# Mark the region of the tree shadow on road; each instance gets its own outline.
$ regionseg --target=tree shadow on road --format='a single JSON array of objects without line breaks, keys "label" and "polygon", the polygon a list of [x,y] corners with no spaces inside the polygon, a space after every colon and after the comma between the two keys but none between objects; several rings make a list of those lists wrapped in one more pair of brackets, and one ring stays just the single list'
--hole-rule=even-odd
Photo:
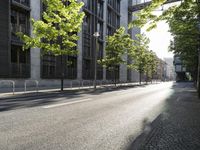
[{"label": "tree shadow on road", "polygon": [[148,131],[144,127],[141,134],[128,146],[127,150],[157,150],[155,149],[164,150],[168,149],[172,150],[179,149],[183,150],[188,149],[195,150],[200,149],[200,116],[199,118],[200,112],[200,100],[199,100],[195,89],[193,88],[192,83],[177,83],[172,86],[173,91],[174,91],[172,95],[166,100],[166,107],[165,111],[160,114],[152,123],[150,123],[144,120],[143,125],[147,127]]}]

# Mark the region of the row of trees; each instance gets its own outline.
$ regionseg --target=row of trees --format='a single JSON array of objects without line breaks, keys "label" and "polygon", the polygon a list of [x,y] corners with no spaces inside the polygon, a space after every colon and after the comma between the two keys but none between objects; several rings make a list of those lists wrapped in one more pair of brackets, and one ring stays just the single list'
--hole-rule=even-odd
[{"label": "row of trees", "polygon": [[[81,29],[82,21],[83,23],[84,13],[80,11],[84,4],[81,2],[77,2],[77,0],[43,0],[45,10],[42,16],[42,20],[36,20],[32,19],[33,32],[34,36],[26,35],[22,33],[18,33],[18,35],[24,43],[23,49],[36,48],[40,48],[44,54],[49,54],[57,56],[68,55],[75,55],[79,52],[76,50],[78,37],[77,34]],[[107,37],[106,42],[106,57],[98,62],[103,65],[103,66],[111,70],[117,71],[117,67],[121,64],[126,64],[130,68],[139,71],[140,75],[140,84],[141,82],[141,75],[146,73],[146,76],[151,78],[156,70],[157,63],[157,59],[156,54],[149,50],[148,44],[150,40],[143,35],[137,35],[135,40],[131,39],[130,35],[125,33],[125,29],[122,27],[117,30],[115,34]],[[123,59],[126,54],[133,61],[129,64]],[[63,84],[64,74],[62,71],[61,79],[61,90],[63,90]],[[61,65],[62,69],[66,66],[62,66],[66,63],[62,62],[67,60],[61,60]]]},{"label": "row of trees", "polygon": [[152,0],[152,3],[136,14],[137,15],[137,19],[132,21],[132,23],[130,23],[130,27],[142,27],[146,24],[148,23],[149,25],[148,31],[156,27],[158,21],[166,21],[169,25],[170,31],[173,37],[173,39],[170,44],[169,49],[171,51],[175,54],[179,55],[181,59],[185,65],[187,69],[187,71],[191,72],[194,82],[195,80],[198,84],[199,82],[197,82],[198,76],[198,49],[200,46],[199,35],[200,37],[200,4],[199,0],[187,0],[181,1],[175,5],[172,5],[164,10],[160,16],[158,16],[154,15],[153,11],[161,6],[167,0]]},{"label": "row of trees", "polygon": [[[144,34],[137,34],[135,40],[132,39],[129,34],[125,33],[125,28],[121,27],[112,36],[108,36],[106,42],[106,50],[105,48],[106,55],[104,59],[98,61],[101,64],[108,69],[115,71],[118,71],[117,67],[118,68],[120,64],[126,64],[128,68],[133,69],[138,71],[140,75],[139,74],[140,79],[140,83],[141,85],[142,74],[146,74],[146,79],[147,81],[150,77],[152,79],[154,74],[155,74],[157,67],[158,60],[156,55],[153,51],[149,50],[149,46],[148,45],[150,41]],[[131,63],[127,63],[123,56],[127,56],[130,60],[131,58]],[[115,78],[115,82],[116,84],[116,80]]]}]

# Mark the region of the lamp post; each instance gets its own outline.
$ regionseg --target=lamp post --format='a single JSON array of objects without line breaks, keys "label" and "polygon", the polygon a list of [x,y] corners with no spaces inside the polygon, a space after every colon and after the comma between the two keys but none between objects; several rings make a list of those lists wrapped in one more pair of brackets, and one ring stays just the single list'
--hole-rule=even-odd
[{"label": "lamp post", "polygon": [[96,90],[96,85],[97,71],[97,58],[98,46],[99,48],[98,43],[98,39],[100,35],[99,32],[95,32],[93,35],[95,38],[96,43],[96,47],[94,53],[94,90]]}]

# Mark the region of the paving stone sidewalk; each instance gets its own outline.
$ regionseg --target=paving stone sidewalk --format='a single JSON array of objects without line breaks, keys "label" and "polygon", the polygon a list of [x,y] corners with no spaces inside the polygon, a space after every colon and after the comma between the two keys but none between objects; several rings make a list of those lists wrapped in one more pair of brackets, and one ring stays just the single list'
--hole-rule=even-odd
[{"label": "paving stone sidewalk", "polygon": [[150,132],[144,132],[134,141],[132,145],[129,149],[132,150],[200,150],[200,101],[198,98],[196,91],[193,87],[193,83],[178,83],[172,88],[174,91],[173,95],[166,101],[166,110],[160,115],[148,126]]}]

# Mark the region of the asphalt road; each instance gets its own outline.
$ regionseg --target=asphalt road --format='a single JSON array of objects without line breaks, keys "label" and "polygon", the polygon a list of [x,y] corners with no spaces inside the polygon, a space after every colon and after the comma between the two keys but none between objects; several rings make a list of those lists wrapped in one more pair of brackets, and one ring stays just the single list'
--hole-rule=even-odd
[{"label": "asphalt road", "polygon": [[148,122],[150,122],[160,114],[165,108],[167,98],[173,93],[172,82],[167,82],[165,83],[157,84],[140,87],[119,89],[115,91],[101,92],[83,94],[69,95],[61,94],[55,97],[32,98],[26,99],[25,98],[0,101],[0,128],[0,150],[71,150],[126,150],[129,146],[143,130],[148,130]]}]

